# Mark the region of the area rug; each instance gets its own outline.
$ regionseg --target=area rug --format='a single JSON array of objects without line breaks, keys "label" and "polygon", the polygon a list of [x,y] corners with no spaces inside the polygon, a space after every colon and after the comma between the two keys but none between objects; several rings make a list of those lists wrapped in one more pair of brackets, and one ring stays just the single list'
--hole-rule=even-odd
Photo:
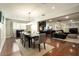
[{"label": "area rug", "polygon": [[17,45],[18,43],[19,49],[20,51],[22,56],[42,56],[49,51],[55,47],[48,44],[46,44],[46,49],[44,49],[44,45],[42,43],[41,46],[41,51],[39,53],[39,49],[37,47],[35,48],[30,48],[26,47],[24,48],[21,43],[20,40],[16,40]]}]

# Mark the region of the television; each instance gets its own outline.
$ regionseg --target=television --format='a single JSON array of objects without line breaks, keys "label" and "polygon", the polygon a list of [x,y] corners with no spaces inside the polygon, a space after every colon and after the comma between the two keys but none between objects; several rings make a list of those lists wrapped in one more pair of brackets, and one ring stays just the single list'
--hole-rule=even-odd
[{"label": "television", "polygon": [[0,21],[1,23],[2,16],[2,12],[0,10]]},{"label": "television", "polygon": [[78,34],[78,28],[70,28],[69,31],[70,33],[74,34]]}]

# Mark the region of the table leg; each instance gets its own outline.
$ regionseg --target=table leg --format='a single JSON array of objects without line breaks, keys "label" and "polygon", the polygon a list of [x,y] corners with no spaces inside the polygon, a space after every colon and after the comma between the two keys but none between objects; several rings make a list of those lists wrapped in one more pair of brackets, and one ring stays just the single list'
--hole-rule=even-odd
[{"label": "table leg", "polygon": [[28,45],[30,49],[30,44],[31,46],[30,41],[30,37],[28,40]]}]

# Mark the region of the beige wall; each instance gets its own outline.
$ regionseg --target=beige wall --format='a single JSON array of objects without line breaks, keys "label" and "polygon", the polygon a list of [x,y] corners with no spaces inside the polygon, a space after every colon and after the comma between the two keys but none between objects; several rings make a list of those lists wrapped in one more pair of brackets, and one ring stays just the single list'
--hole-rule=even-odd
[{"label": "beige wall", "polygon": [[33,34],[34,32],[37,33],[38,31],[38,22],[33,22],[31,26],[31,30]]},{"label": "beige wall", "polygon": [[47,26],[51,26],[53,30],[61,30],[61,29],[65,31],[65,32],[69,32],[69,28],[78,28],[78,32],[79,30],[79,21],[75,21],[71,23],[70,21],[64,21],[60,22],[47,22]]},{"label": "beige wall", "polygon": [[26,31],[31,31],[31,23],[30,25],[26,25]]},{"label": "beige wall", "polygon": [[6,19],[6,38],[14,37],[13,36],[13,23],[11,19]]},{"label": "beige wall", "polygon": [[5,27],[6,23],[6,19],[4,17],[4,22],[2,23],[0,23],[0,53],[2,49],[5,41],[6,39],[6,28]]},{"label": "beige wall", "polygon": [[[34,22],[31,22],[25,25],[28,26],[28,25],[32,28],[28,28],[28,30],[31,30],[31,33],[35,33],[33,32],[37,33],[38,31],[38,22],[36,21],[32,21]],[[26,28],[27,28],[27,27],[26,26]]]}]

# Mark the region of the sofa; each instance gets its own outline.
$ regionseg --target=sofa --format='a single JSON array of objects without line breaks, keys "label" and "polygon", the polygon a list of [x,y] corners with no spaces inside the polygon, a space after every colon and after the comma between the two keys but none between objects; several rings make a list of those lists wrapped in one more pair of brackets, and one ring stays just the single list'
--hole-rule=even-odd
[{"label": "sofa", "polygon": [[50,35],[55,38],[65,39],[67,35],[67,34],[64,33],[63,30],[58,30],[54,32]]},{"label": "sofa", "polygon": [[78,28],[69,28],[69,33],[67,37],[69,38],[76,39],[77,39],[78,33]]}]

